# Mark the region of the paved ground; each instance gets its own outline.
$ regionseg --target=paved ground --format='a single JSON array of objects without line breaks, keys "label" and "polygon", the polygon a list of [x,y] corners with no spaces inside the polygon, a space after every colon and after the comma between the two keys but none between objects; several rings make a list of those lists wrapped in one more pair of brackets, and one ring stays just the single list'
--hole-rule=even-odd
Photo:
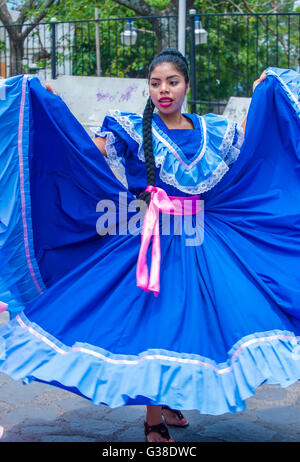
[{"label": "paved ground", "polygon": [[[12,380],[4,374],[0,374],[0,424],[4,430],[1,442],[144,442],[143,425],[145,410],[144,406],[135,406],[112,409],[102,406],[95,406],[87,400],[60,389],[38,383],[34,383],[25,386]],[[218,416],[200,415],[195,411],[184,412],[191,424],[185,429],[170,429],[175,442],[300,442],[300,382],[286,389],[282,389],[276,386],[263,385],[247,403],[247,410],[241,413]],[[0,323],[7,322],[6,314],[1,314]]]}]

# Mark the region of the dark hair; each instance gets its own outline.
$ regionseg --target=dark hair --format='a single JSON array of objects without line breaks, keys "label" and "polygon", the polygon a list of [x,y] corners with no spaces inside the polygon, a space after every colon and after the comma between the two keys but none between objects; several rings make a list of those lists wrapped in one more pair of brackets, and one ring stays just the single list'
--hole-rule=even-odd
[{"label": "dark hair", "polygon": [[149,81],[151,74],[157,65],[167,62],[172,63],[177,70],[184,76],[185,81],[186,85],[189,81],[188,66],[188,62],[186,58],[177,50],[173,49],[165,49],[156,56],[150,64],[149,68],[148,77]]},{"label": "dark hair", "polygon": [[[144,152],[146,165],[147,181],[147,185],[155,186],[156,178],[156,173],[155,160],[153,151],[152,134],[152,121],[154,105],[150,96],[149,95],[143,114],[143,136]],[[150,64],[148,76],[149,81],[151,74],[157,65],[167,62],[172,63],[181,75],[183,76],[187,85],[189,81],[188,68],[188,63],[186,59],[178,50],[172,49],[165,49],[156,56]],[[149,205],[151,196],[150,193],[145,191],[140,196],[140,198],[146,201],[147,205]]]}]

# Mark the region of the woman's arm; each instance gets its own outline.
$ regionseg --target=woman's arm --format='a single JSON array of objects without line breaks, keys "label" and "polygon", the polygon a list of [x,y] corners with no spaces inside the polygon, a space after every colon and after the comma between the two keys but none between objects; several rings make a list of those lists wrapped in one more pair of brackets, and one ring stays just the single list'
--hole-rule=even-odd
[{"label": "woman's arm", "polygon": [[[267,76],[266,71],[264,70],[260,77],[256,80],[254,81],[252,89],[254,93],[254,91],[258,84],[262,82]],[[245,134],[247,119],[247,115],[241,125],[241,126]]]},{"label": "woman's arm", "polygon": [[247,120],[247,116],[246,116],[242,124],[241,125],[242,130],[243,128],[244,135],[245,133]]},{"label": "woman's arm", "polygon": [[57,94],[52,88],[50,84],[48,83],[46,83],[45,86],[46,89],[50,92],[54,94]]},{"label": "woman's arm", "polygon": [[262,81],[266,79],[267,75],[265,70],[264,70],[260,77],[256,80],[254,81],[252,89],[253,91],[253,93],[258,84],[262,82]]},{"label": "woman's arm", "polygon": [[106,145],[106,138],[98,137],[94,138],[93,139],[93,140],[96,145],[103,155],[105,156],[107,155],[105,147]]}]

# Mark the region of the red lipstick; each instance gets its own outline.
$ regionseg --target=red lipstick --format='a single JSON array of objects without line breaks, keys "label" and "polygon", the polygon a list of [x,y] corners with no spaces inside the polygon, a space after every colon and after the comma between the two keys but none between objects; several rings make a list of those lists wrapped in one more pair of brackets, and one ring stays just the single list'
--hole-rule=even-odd
[{"label": "red lipstick", "polygon": [[162,107],[169,107],[173,102],[174,101],[170,98],[163,98],[159,99],[159,102]]}]

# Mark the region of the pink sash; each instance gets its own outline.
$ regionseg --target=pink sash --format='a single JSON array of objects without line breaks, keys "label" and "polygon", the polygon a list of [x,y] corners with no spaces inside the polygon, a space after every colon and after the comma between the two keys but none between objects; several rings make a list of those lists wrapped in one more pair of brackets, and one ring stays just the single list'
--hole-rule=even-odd
[{"label": "pink sash", "polygon": [[5,303],[0,301],[0,313],[4,312],[7,308],[9,306]]},{"label": "pink sash", "polygon": [[[166,213],[173,215],[194,215],[201,211],[200,199],[200,195],[186,197],[172,196],[168,196],[166,192],[160,188],[152,186],[148,186],[145,190],[151,193],[151,200],[145,215],[140,248],[137,264],[136,279],[137,277],[137,286],[148,292],[151,291],[158,295],[160,288],[160,263],[161,259],[160,246],[159,223],[159,212]],[[146,257],[151,238],[152,238],[152,251],[150,277],[149,276]]]}]

